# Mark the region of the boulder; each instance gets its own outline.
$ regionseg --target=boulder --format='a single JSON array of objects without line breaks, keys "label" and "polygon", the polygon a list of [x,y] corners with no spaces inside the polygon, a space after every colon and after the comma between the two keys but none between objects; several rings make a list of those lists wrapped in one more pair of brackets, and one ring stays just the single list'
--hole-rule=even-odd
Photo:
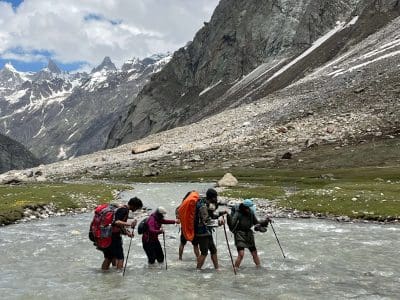
[{"label": "boulder", "polygon": [[151,143],[153,144],[149,144],[137,145],[132,148],[132,154],[137,154],[142,153],[159,149],[161,145],[158,143]]},{"label": "boulder", "polygon": [[334,179],[334,174],[328,173],[326,174],[322,174],[318,177],[321,179],[330,180],[334,180],[335,178]]},{"label": "boulder", "polygon": [[291,152],[287,152],[283,154],[281,158],[284,159],[292,159],[293,154]]},{"label": "boulder", "polygon": [[151,168],[143,170],[142,176],[145,177],[154,177],[159,175],[160,173],[161,172],[157,169],[149,169]]},{"label": "boulder", "polygon": [[217,186],[222,187],[232,187],[237,186],[238,182],[238,181],[231,173],[227,173],[218,181]]},{"label": "boulder", "polygon": [[189,160],[189,162],[198,162],[202,161],[202,160],[201,156],[196,154],[197,155],[193,155]]}]

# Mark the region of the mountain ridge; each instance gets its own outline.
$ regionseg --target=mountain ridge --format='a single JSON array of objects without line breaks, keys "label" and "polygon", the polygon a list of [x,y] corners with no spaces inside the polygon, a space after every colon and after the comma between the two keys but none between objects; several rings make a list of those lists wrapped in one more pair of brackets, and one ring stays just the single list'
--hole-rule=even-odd
[{"label": "mountain ridge", "polygon": [[38,166],[41,162],[21,144],[1,134],[0,135],[0,173],[2,173],[10,170],[21,169],[25,169]]},{"label": "mountain ridge", "polygon": [[[363,38],[376,31],[398,15],[398,1],[339,1],[334,3],[330,1],[310,1],[289,2],[275,1],[262,2],[258,1],[221,1],[210,20],[196,35],[193,41],[187,46],[176,51],[170,63],[146,85],[133,102],[126,118],[116,124],[111,132],[107,146],[112,147],[144,137],[149,134],[192,123],[230,107],[253,101],[277,90],[281,89],[302,78],[308,72],[336,56],[356,35],[346,34],[359,26],[356,16],[361,15],[362,19],[375,16],[374,25],[369,29],[368,24],[363,27]],[[337,36],[343,35],[344,43],[328,46],[320,61],[316,57],[306,65],[300,61],[283,72],[285,65],[292,63],[309,49],[313,47],[314,42],[337,27],[337,22],[350,25],[333,34]],[[226,93],[245,76],[264,64],[264,73],[258,82],[252,82],[247,89],[240,89],[231,95]],[[262,86],[268,80],[268,86]],[[254,93],[259,88],[260,92]]]},{"label": "mountain ridge", "polygon": [[[117,70],[110,58],[106,57],[98,67],[94,68],[93,73],[78,73],[70,74],[62,71],[50,60],[47,67],[36,73],[25,73],[6,69],[0,70],[0,87],[4,85],[0,92],[0,132],[7,135],[24,144],[37,156],[47,163],[62,159],[65,159],[103,149],[106,139],[113,124],[126,109],[131,94],[135,95],[154,73],[159,71],[168,60],[168,55],[161,55],[157,58],[137,60],[141,65],[140,69]],[[15,84],[6,86],[10,76],[16,76]],[[23,80],[24,75],[28,80]]]}]

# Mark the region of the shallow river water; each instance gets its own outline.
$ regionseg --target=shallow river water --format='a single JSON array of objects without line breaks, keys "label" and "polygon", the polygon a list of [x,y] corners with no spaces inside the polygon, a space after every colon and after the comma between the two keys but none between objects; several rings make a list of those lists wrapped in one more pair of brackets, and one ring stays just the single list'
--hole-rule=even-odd
[{"label": "shallow river water", "polygon": [[[183,262],[176,261],[179,242],[178,226],[166,225],[166,239],[168,270],[160,268],[148,270],[145,256],[139,236],[133,238],[125,276],[113,270],[107,273],[100,272],[102,253],[95,249],[86,236],[91,214],[54,218],[29,223],[13,225],[0,228],[0,299],[7,299],[353,299],[400,299],[400,225],[344,224],[321,220],[301,220],[275,219],[274,227],[287,258],[283,258],[272,230],[262,234],[256,232],[256,241],[263,267],[256,269],[247,251],[238,276],[233,273],[222,227],[218,228],[216,234],[219,259],[221,266],[221,272],[215,272],[208,257],[203,271],[196,271],[191,245],[186,245]],[[135,191],[122,194],[125,199],[133,195],[139,196],[145,205],[153,208],[161,204],[167,208],[169,217],[173,218],[175,207],[188,190],[195,189],[205,191],[208,186],[204,184],[186,184],[135,184]],[[228,232],[232,253],[236,255],[232,235]],[[129,245],[129,238],[124,238],[125,255]]]}]

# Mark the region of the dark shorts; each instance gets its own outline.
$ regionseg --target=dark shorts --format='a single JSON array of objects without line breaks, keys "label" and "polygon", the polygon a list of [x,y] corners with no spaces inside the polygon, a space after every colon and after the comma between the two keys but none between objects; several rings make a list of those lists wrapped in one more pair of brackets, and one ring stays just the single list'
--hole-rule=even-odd
[{"label": "dark shorts", "polygon": [[202,236],[196,237],[196,241],[198,242],[200,249],[201,255],[205,256],[208,254],[208,250],[209,250],[211,255],[216,254],[217,252],[216,246],[215,246],[212,235],[208,235],[210,236]]},{"label": "dark shorts", "polygon": [[[187,241],[183,234],[181,234],[180,239],[180,241],[182,245],[186,245]],[[196,238],[195,238],[191,241],[192,245],[197,246],[199,244]]]},{"label": "dark shorts", "polygon": [[104,255],[104,258],[111,260],[114,258],[118,259],[119,260],[124,260],[123,245],[121,236],[117,236],[112,238],[112,242],[110,246],[108,248],[102,249],[101,249]]},{"label": "dark shorts", "polygon": [[[257,250],[255,246],[251,247],[248,248],[250,252],[258,251]],[[243,247],[237,247],[237,251],[240,251],[246,249]]]}]

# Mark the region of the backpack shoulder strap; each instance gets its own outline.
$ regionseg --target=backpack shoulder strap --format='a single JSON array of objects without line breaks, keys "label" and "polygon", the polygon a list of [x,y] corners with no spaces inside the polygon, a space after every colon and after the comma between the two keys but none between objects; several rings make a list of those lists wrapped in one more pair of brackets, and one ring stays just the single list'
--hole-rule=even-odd
[{"label": "backpack shoulder strap", "polygon": [[232,217],[232,230],[230,231],[234,232],[236,231],[240,222],[240,214],[237,210]]}]

